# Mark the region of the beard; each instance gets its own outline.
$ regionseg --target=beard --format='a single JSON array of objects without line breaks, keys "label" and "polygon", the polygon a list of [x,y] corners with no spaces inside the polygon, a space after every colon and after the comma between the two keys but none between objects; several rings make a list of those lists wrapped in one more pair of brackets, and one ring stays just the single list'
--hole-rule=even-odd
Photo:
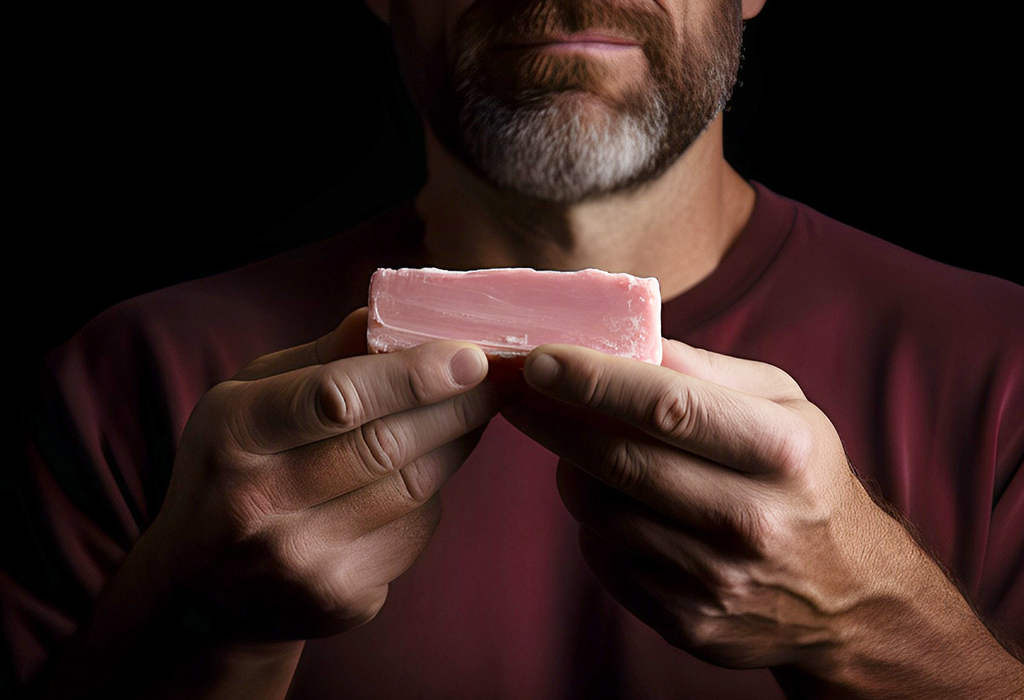
[{"label": "beard", "polygon": [[[635,188],[658,177],[681,156],[728,103],[739,67],[743,24],[738,0],[717,0],[699,28],[681,30],[653,3],[599,0],[478,0],[461,16],[448,49],[418,45],[414,32],[399,19],[409,13],[394,10],[409,0],[395,0],[392,11],[397,51],[413,96],[439,141],[480,177],[496,187],[548,202],[573,203]],[[644,70],[623,75],[605,60],[586,55],[523,50],[521,45],[531,39],[571,34],[588,30],[613,33],[636,42],[644,56]]]}]

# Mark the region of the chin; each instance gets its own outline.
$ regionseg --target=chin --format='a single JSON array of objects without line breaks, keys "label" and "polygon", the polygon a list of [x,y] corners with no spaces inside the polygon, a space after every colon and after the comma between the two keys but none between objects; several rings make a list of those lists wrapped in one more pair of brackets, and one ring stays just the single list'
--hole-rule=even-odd
[{"label": "chin", "polygon": [[461,120],[462,149],[477,171],[494,186],[533,198],[556,203],[576,203],[632,188],[660,173],[680,154],[667,152],[669,120],[663,101],[656,97],[651,98],[644,109],[621,110],[595,94],[567,90],[541,102],[513,107],[486,99],[468,103]]}]

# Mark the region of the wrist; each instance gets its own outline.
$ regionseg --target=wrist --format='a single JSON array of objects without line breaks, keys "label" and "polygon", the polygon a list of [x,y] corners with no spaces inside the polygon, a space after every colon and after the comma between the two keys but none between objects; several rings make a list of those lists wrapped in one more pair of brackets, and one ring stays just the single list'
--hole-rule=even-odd
[{"label": "wrist", "polygon": [[834,643],[812,653],[798,662],[792,672],[803,680],[788,676],[793,687],[814,688],[813,695],[859,698],[1004,698],[1024,689],[1024,667],[995,640],[942,569],[895,518],[876,507],[869,521],[860,521],[873,532],[871,548],[860,553],[857,596],[833,619]]},{"label": "wrist", "polygon": [[159,577],[174,592],[188,591],[194,582],[212,567],[218,557],[217,544],[202,536],[202,531],[182,521],[186,519],[161,510],[148,528],[143,533],[133,550],[141,548],[148,568],[154,577]]}]

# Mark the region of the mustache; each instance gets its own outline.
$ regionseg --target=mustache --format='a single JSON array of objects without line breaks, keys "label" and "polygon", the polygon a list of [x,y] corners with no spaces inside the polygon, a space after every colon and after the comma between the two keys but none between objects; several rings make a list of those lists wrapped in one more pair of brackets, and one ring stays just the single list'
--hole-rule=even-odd
[{"label": "mustache", "polygon": [[491,47],[511,44],[587,31],[603,32],[635,41],[649,53],[652,46],[659,50],[672,45],[676,34],[670,18],[657,4],[648,1],[582,0],[476,0],[463,14],[456,25],[452,47],[455,55],[448,57],[453,63]]}]

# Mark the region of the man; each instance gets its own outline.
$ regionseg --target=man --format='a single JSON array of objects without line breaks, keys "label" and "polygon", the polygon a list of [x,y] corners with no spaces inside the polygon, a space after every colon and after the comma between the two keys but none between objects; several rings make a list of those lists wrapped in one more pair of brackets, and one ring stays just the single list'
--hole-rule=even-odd
[{"label": "man", "polygon": [[[5,599],[23,667],[35,665],[77,626],[78,633],[48,671],[52,696],[122,691],[241,697],[323,696],[382,697],[767,697],[832,694],[857,697],[1009,697],[1022,689],[1022,666],[994,637],[924,547],[934,548],[986,616],[1021,638],[1021,458],[1024,453],[1020,288],[933,265],[875,241],[741,179],[722,158],[720,113],[735,79],[742,25],[764,2],[374,2],[370,7],[391,24],[405,75],[427,128],[429,181],[415,203],[336,240],[239,271],[120,305],[82,331],[51,361],[54,383],[27,453],[27,477],[40,501],[66,583],[48,598],[12,579]],[[568,346],[540,347],[527,359],[522,378],[496,376],[473,345],[452,340],[389,356],[364,356],[366,278],[378,264],[623,270],[660,278],[665,299],[666,334],[694,344],[666,341],[663,367],[647,366]],[[851,467],[899,511],[875,503]],[[445,491],[446,516],[440,529],[440,488],[470,458]],[[87,620],[81,603],[103,589]]]}]

